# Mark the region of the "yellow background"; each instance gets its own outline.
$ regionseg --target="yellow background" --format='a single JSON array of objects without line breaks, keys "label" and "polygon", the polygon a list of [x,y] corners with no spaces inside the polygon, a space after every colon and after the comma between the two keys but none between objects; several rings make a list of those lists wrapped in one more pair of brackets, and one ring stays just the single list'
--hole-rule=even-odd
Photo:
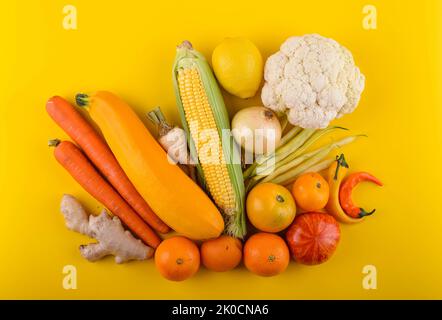
[{"label": "yellow background", "polygon": [[[269,1],[265,3],[229,0],[212,5],[207,1],[112,1],[49,1],[2,1],[0,12],[0,81],[1,129],[0,188],[0,298],[327,298],[442,298],[442,221],[441,202],[442,126],[441,1],[327,1]],[[337,122],[359,132],[367,133],[370,137],[344,149],[352,169],[371,171],[386,183],[383,189],[368,185],[360,186],[355,196],[361,205],[378,208],[376,214],[361,225],[342,227],[341,243],[332,259],[324,265],[309,267],[292,263],[282,276],[261,279],[242,268],[221,275],[203,270],[190,280],[180,283],[169,282],[160,277],[152,261],[116,265],[111,258],[94,264],[81,259],[77,247],[90,240],[65,229],[58,202],[63,193],[74,194],[84,201],[91,212],[98,213],[100,205],[87,195],[55,161],[46,143],[49,138],[67,138],[45,113],[45,101],[55,93],[71,99],[77,91],[111,90],[125,98],[141,116],[152,107],[160,105],[170,120],[178,123],[171,80],[171,68],[177,44],[186,38],[208,57],[217,43],[227,36],[246,36],[256,43],[265,57],[278,50],[280,44],[289,36],[314,32],[334,38],[349,48],[367,79],[367,85],[358,109]],[[368,264],[376,265],[378,274],[378,290],[362,289],[362,267]],[[378,11],[378,30],[364,30],[362,9],[365,4],[374,4]],[[62,9],[68,3],[78,8],[78,30],[64,30]],[[78,290],[64,290],[62,286],[64,265],[77,266]],[[231,111],[239,107],[260,103],[258,98],[244,102],[226,95],[226,101]]]}]

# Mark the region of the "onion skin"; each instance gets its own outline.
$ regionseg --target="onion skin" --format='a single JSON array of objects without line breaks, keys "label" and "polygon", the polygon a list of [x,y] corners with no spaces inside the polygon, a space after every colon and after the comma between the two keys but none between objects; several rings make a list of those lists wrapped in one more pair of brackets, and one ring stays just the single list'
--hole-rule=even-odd
[{"label": "onion skin", "polygon": [[[276,114],[272,110],[259,106],[245,108],[236,113],[232,121],[232,132],[236,142],[243,147],[246,151],[255,153],[256,156],[273,150],[267,150],[267,142],[273,130],[274,134],[274,147],[277,147],[281,139],[282,130],[281,125]],[[262,141],[258,135],[260,133]]]},{"label": "onion skin", "polygon": [[315,265],[320,264],[326,261],[332,256],[336,249],[340,239],[340,227],[336,220],[330,214],[313,212],[302,214],[296,217],[293,223],[289,228],[286,234],[286,239],[292,256],[296,262],[307,265]]}]

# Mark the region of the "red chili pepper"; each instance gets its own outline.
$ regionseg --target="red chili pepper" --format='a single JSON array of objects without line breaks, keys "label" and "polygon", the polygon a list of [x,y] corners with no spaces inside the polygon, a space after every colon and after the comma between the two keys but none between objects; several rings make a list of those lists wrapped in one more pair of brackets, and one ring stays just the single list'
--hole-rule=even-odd
[{"label": "red chili pepper", "polygon": [[361,182],[367,181],[375,183],[379,186],[383,186],[382,182],[371,174],[364,172],[355,172],[357,173],[350,174],[343,182],[340,188],[339,199],[340,197],[340,203],[342,208],[346,214],[354,218],[361,218],[365,216],[368,216],[374,213],[376,209],[368,212],[364,209],[356,206],[353,202],[352,197],[352,192],[355,187]]}]

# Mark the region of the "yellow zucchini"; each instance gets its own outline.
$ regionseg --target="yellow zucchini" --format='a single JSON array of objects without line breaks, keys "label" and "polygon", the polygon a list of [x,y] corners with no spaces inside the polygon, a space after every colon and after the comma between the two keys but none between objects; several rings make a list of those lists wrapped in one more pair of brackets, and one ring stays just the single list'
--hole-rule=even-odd
[{"label": "yellow zucchini", "polygon": [[123,169],[138,191],[162,220],[177,232],[192,239],[201,240],[218,237],[224,229],[224,221],[218,209],[206,194],[185,174],[176,165],[169,163],[166,153],[149,132],[130,106],[114,94],[104,91],[99,91],[92,95],[78,94],[76,98],[78,105],[86,108],[92,118],[100,128],[109,146]]}]

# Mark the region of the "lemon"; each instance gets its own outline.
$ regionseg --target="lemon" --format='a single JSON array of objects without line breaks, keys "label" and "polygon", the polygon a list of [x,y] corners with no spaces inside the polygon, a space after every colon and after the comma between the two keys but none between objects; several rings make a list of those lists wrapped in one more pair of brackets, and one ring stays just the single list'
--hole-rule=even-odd
[{"label": "lemon", "polygon": [[260,52],[253,42],[245,38],[239,37],[237,38],[227,38],[216,47],[212,55],[212,65],[216,76],[219,82],[224,89],[231,94],[241,98],[249,98],[254,96],[259,88],[261,82],[263,71],[263,60]]}]

